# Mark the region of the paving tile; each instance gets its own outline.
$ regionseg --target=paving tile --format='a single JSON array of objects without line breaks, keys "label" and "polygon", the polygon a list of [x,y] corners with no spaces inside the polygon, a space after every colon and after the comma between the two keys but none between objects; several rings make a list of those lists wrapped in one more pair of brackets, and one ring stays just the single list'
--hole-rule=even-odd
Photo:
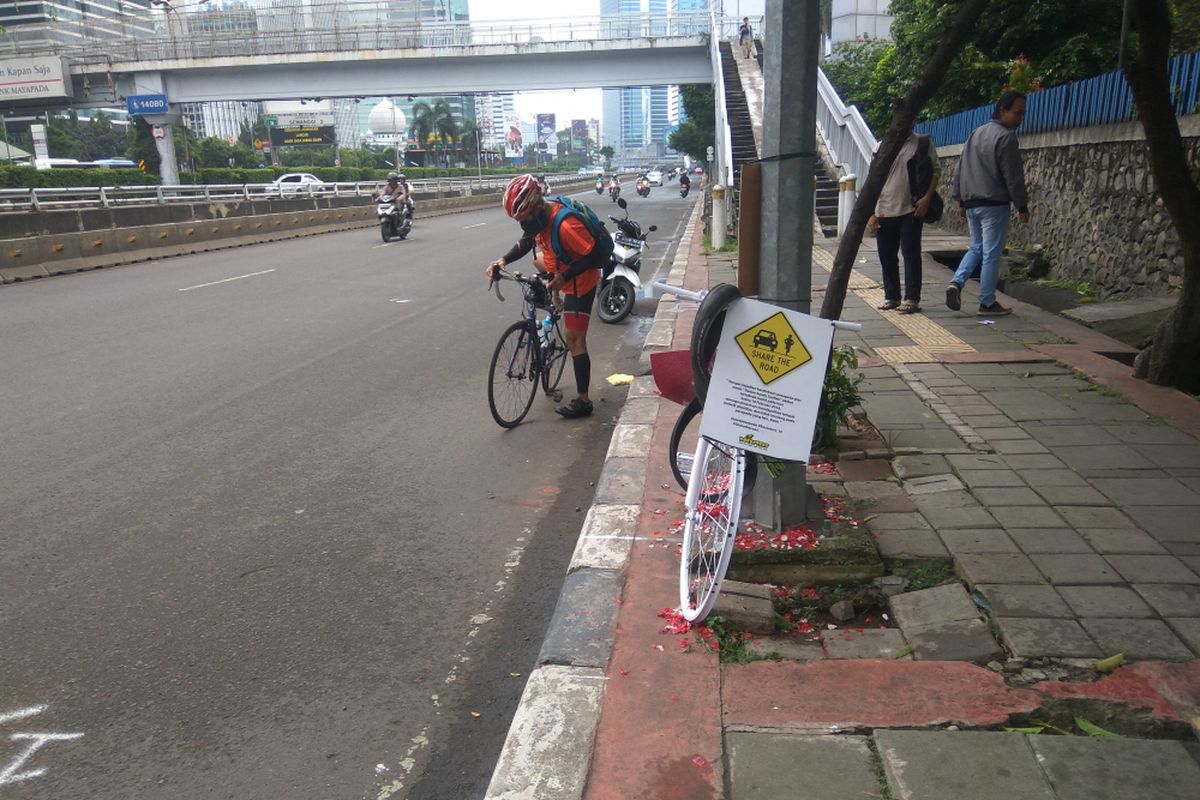
[{"label": "paving tile", "polygon": [[1093,548],[1076,532],[1068,528],[1019,528],[1006,530],[1008,534],[1021,550],[1027,554],[1040,553],[1094,553]]},{"label": "paving tile", "polygon": [[801,800],[838,800],[851,797],[869,798],[878,795],[879,785],[872,767],[872,755],[865,736],[822,736],[767,733],[730,732],[726,736],[729,758],[730,800],[768,800],[784,796]]},{"label": "paving tile", "polygon": [[1030,736],[1028,740],[1044,773],[1049,780],[1058,800],[1131,800],[1136,797],[1157,800],[1193,800],[1200,781],[1200,767],[1180,742],[1167,740],[1107,739],[1090,737]]},{"label": "paving tile", "polygon": [[1041,528],[1066,527],[1066,522],[1051,508],[1044,506],[989,506],[988,511],[1006,528],[1012,529],[1019,528]]},{"label": "paving tile", "polygon": [[986,584],[975,587],[991,604],[993,614],[998,617],[1069,618],[1075,616],[1054,587],[1043,584],[1034,585],[1010,584]]},{"label": "paving tile", "polygon": [[1193,617],[1185,618],[1172,618],[1165,620],[1176,635],[1198,655],[1200,655],[1200,618]]},{"label": "paving tile", "polygon": [[1031,438],[1027,432],[1023,429],[1014,425],[1010,426],[994,428],[975,427],[976,433],[989,442],[1005,440],[1027,440]]},{"label": "paving tile", "polygon": [[965,484],[972,489],[984,487],[1027,487],[1026,483],[1016,471],[1004,469],[995,469],[975,470],[961,469],[958,474]]},{"label": "paving tile", "polygon": [[1146,505],[1167,506],[1200,506],[1200,495],[1186,487],[1176,479],[1170,478],[1126,479],[1099,478],[1091,480],[1092,485],[1119,505],[1126,506]]},{"label": "paving tile", "polygon": [[1167,553],[1164,547],[1148,534],[1136,529],[1109,529],[1094,528],[1081,530],[1081,534],[1096,552],[1104,555],[1113,554],[1145,554],[1154,555]]},{"label": "paving tile", "polygon": [[847,480],[844,484],[848,495],[855,498],[869,499],[885,497],[903,494],[904,490],[898,483],[883,480],[873,481],[855,481]]},{"label": "paving tile", "polygon": [[1129,518],[1118,509],[1107,507],[1083,506],[1064,506],[1056,508],[1058,512],[1073,527],[1081,531],[1085,531],[1102,528],[1107,529],[1130,529],[1136,527]]},{"label": "paving tile", "polygon": [[1137,444],[1179,444],[1186,445],[1195,444],[1196,440],[1185,433],[1169,426],[1158,423],[1139,424],[1135,423],[1104,424],[1104,429],[1122,441]]},{"label": "paving tile", "polygon": [[972,490],[978,500],[986,506],[1045,506],[1047,502],[1030,488],[1002,487],[985,487]]},{"label": "paving tile", "polygon": [[1010,800],[1016,796],[1025,800],[1054,800],[1053,792],[1034,757],[1032,749],[1021,734],[972,731],[878,731],[873,735],[892,797],[919,800]]},{"label": "paving tile", "polygon": [[1157,583],[1200,584],[1200,577],[1179,559],[1169,555],[1138,555],[1122,554],[1106,556],[1108,561],[1129,583]]},{"label": "paving tile", "polygon": [[939,532],[946,547],[952,554],[963,553],[1014,553],[1019,552],[1017,546],[1005,533],[1002,529],[994,528],[985,529],[946,529]]},{"label": "paving tile", "polygon": [[1094,425],[1046,425],[1031,423],[1027,423],[1023,426],[1034,439],[1053,448],[1064,446],[1081,446],[1118,443],[1118,439],[1100,426]]},{"label": "paving tile", "polygon": [[1029,557],[1046,576],[1051,584],[1119,584],[1124,582],[1119,573],[1100,556],[1088,554],[1034,554]]},{"label": "paving tile", "polygon": [[1197,510],[1192,506],[1146,505],[1125,508],[1127,513],[1140,527],[1160,542],[1191,542],[1200,543],[1200,525],[1197,525]]},{"label": "paving tile", "polygon": [[1044,454],[1049,453],[1048,449],[1040,443],[1033,440],[1003,440],[994,443],[993,448],[997,453],[1010,455]]},{"label": "paving tile", "polygon": [[855,461],[839,461],[837,467],[839,472],[845,481],[876,481],[885,479],[891,472],[891,465],[886,459],[867,459]]},{"label": "paving tile", "polygon": [[904,491],[913,496],[932,494],[951,491],[960,491],[964,489],[963,483],[952,474],[945,474],[926,476],[906,479],[904,485]]},{"label": "paving tile", "polygon": [[1128,657],[1142,659],[1172,659],[1193,657],[1193,653],[1161,619],[1140,619],[1084,618],[1079,622],[1106,654],[1125,653]]},{"label": "paving tile", "polygon": [[1035,488],[1052,486],[1071,487],[1088,487],[1087,482],[1075,472],[1064,467],[1060,468],[1047,468],[1027,469],[1014,467],[1026,483]]},{"label": "paving tile", "polygon": [[906,481],[909,479],[946,474],[950,472],[950,468],[945,456],[937,455],[914,455],[910,456],[899,456],[892,461],[892,470],[896,476]]},{"label": "paving tile", "polygon": [[1132,445],[1134,449],[1153,463],[1161,467],[1185,467],[1200,468],[1200,444],[1195,443],[1179,445],[1157,444],[1139,444]]},{"label": "paving tile", "polygon": [[1002,639],[1014,657],[1019,658],[1053,657],[1058,658],[1088,658],[1101,657],[1104,653],[1092,640],[1078,622],[1071,619],[1008,618],[997,617]]},{"label": "paving tile", "polygon": [[1088,486],[1049,486],[1033,484],[1042,499],[1053,505],[1090,505],[1101,506],[1110,505],[1111,501],[1097,490]]},{"label": "paving tile", "polygon": [[894,595],[888,599],[889,608],[894,619],[904,632],[908,634],[949,622],[978,618],[981,613],[960,583],[950,583],[937,587]]},{"label": "paving tile", "polygon": [[1009,468],[1005,463],[1002,457],[997,455],[975,454],[956,454],[946,456],[947,460],[956,471],[971,470],[1003,470]]},{"label": "paving tile", "polygon": [[958,415],[968,426],[986,428],[1001,427],[1009,422],[1008,418],[1000,415],[973,413],[966,411],[956,411]]},{"label": "paving tile", "polygon": [[1103,445],[1069,446],[1052,447],[1052,451],[1072,469],[1079,470],[1152,468],[1156,466],[1127,445]]},{"label": "paving tile", "polygon": [[1200,587],[1186,584],[1146,584],[1136,583],[1132,586],[1161,617],[1200,617]]},{"label": "paving tile", "polygon": [[841,629],[834,631],[826,631],[823,635],[823,641],[828,659],[858,659],[862,658],[877,659],[890,658],[894,652],[905,646],[906,642],[901,630],[893,628],[875,629],[868,628],[861,632],[851,629]]},{"label": "paving tile", "polygon": [[978,618],[944,623],[937,626],[920,629],[911,633],[905,630],[905,636],[912,647],[914,659],[920,661],[967,661],[983,665],[1004,656],[1003,652],[984,621]]},{"label": "paving tile", "polygon": [[881,513],[867,520],[867,527],[872,531],[913,530],[931,530],[930,525],[920,513]]},{"label": "paving tile", "polygon": [[1030,558],[1022,554],[983,554],[966,553],[956,555],[954,559],[956,573],[971,585],[986,584],[1043,584],[1047,582]]},{"label": "paving tile", "polygon": [[1016,421],[1046,420],[1053,419],[1075,419],[1079,417],[1075,410],[1044,392],[1032,389],[1015,389],[1013,390],[1000,390],[987,393],[988,399],[1008,416]]},{"label": "paving tile", "polygon": [[945,559],[950,556],[937,533],[931,529],[901,529],[899,530],[880,530],[873,533],[875,542],[881,556],[890,560],[914,560]]},{"label": "paving tile", "polygon": [[1058,586],[1058,592],[1078,617],[1144,618],[1155,617],[1154,611],[1130,588],[1123,586]]},{"label": "paving tile", "polygon": [[1066,469],[1066,465],[1054,455],[1047,453],[1038,453],[1036,454],[1009,454],[1001,456],[1004,462],[1010,468],[1023,471],[1030,470]]}]

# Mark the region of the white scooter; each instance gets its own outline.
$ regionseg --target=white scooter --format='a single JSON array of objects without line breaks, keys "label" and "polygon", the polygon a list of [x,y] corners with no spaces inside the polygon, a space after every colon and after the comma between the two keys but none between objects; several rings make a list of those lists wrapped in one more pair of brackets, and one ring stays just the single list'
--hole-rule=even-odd
[{"label": "white scooter", "polygon": [[397,204],[393,196],[389,194],[384,194],[377,199],[377,216],[380,222],[381,235],[384,242],[389,242],[392,237],[397,237],[402,240],[406,238],[412,226],[412,216],[405,204]]},{"label": "white scooter", "polygon": [[605,323],[618,323],[628,316],[633,309],[637,290],[641,287],[640,272],[642,251],[646,246],[646,235],[657,230],[657,226],[652,225],[644,232],[639,224],[628,218],[627,203],[622,197],[616,201],[625,213],[624,219],[608,216],[617,226],[617,231],[613,234],[614,248],[610,263],[604,270],[601,285],[597,299],[599,317]]}]

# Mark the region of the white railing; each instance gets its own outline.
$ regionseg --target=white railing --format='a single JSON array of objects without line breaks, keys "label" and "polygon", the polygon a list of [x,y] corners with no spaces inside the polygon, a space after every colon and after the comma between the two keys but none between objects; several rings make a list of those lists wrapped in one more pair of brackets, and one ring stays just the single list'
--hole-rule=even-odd
[{"label": "white railing", "polygon": [[731,191],[733,187],[733,171],[732,138],[728,118],[720,44],[724,37],[726,20],[717,16],[714,9],[710,9],[710,39],[709,46],[713,72],[715,115],[716,160],[718,169],[714,174],[714,183],[721,183]]},{"label": "white railing", "polygon": [[[120,62],[185,58],[240,57],[294,53],[371,51],[492,45],[698,37],[710,29],[708,12],[614,15],[602,17],[479,22],[463,21],[427,21],[397,10],[389,0],[314,0],[303,5],[287,8],[260,8],[175,10],[147,17],[145,11],[114,20],[105,37],[89,38],[66,34],[65,26],[79,27],[77,21],[50,22],[38,28],[44,32],[41,41],[30,40],[34,32],[22,29],[20,40],[7,34],[0,35],[0,53],[28,55],[58,54],[83,63],[99,59],[109,62]],[[147,24],[155,31],[148,35]]]},{"label": "white railing", "polygon": [[[363,181],[314,184],[231,184],[32,188],[0,189],[0,212],[23,212],[86,207],[114,208],[122,206],[202,203],[221,201],[244,201],[278,199],[304,199],[324,197],[370,197],[384,185],[384,181]],[[511,176],[423,179],[410,181],[410,187],[417,194],[499,190],[506,186]],[[588,176],[565,176],[549,179],[551,186],[592,179]]]},{"label": "white railing", "polygon": [[818,85],[817,128],[833,160],[839,169],[838,179],[850,174],[856,175],[861,180],[865,180],[878,142],[856,106],[846,107],[822,70],[818,70]]}]

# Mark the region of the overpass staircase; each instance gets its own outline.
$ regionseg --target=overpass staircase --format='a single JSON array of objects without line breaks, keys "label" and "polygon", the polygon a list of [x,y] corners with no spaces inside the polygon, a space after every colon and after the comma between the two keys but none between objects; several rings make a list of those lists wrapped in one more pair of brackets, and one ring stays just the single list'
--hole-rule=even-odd
[{"label": "overpass staircase", "polygon": [[[735,186],[740,187],[740,174],[741,166],[760,157],[761,150],[764,91],[761,41],[756,42],[756,58],[738,58],[730,41],[720,42],[722,77],[725,83],[726,112],[730,128]],[[828,173],[821,160],[814,160],[815,197],[815,214],[824,235],[831,238],[837,235],[838,195],[838,181]]]}]

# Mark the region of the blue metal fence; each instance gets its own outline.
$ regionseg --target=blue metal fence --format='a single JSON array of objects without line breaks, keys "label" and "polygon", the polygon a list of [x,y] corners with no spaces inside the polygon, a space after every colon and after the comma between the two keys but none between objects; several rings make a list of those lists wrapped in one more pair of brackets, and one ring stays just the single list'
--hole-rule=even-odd
[{"label": "blue metal fence", "polygon": [[[1122,73],[1111,72],[1092,78],[1060,85],[1028,95],[1026,116],[1020,129],[1020,133],[1037,133],[1136,120],[1137,112],[1132,93]],[[1170,85],[1177,116],[1200,113],[1200,51],[1173,57],[1169,63]],[[991,117],[993,106],[987,105],[936,120],[917,123],[916,132],[930,136],[936,146],[956,145],[966,141],[971,132]]]}]

